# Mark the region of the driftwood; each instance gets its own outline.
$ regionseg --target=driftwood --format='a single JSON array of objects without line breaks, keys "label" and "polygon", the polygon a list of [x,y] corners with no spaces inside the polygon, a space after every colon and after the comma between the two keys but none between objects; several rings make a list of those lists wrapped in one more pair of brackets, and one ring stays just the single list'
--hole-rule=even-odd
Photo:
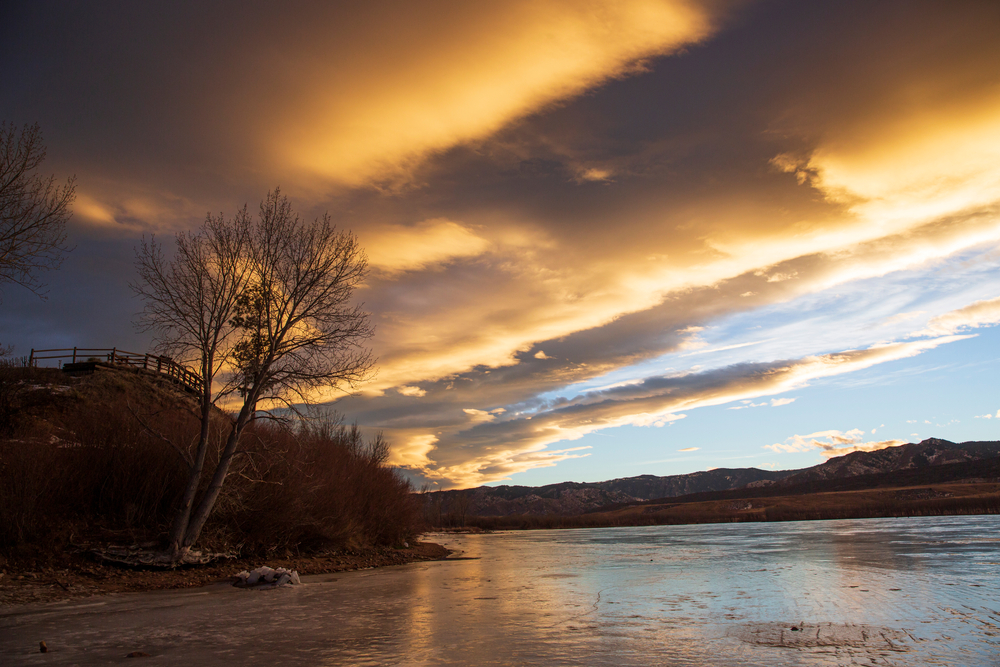
[{"label": "driftwood", "polygon": [[137,569],[156,570],[174,569],[187,566],[205,565],[220,560],[237,558],[234,553],[204,553],[197,551],[189,550],[180,561],[173,560],[168,552],[144,547],[138,545],[126,546],[117,546],[111,545],[103,548],[94,548],[89,550],[89,554],[100,561],[118,566]]}]

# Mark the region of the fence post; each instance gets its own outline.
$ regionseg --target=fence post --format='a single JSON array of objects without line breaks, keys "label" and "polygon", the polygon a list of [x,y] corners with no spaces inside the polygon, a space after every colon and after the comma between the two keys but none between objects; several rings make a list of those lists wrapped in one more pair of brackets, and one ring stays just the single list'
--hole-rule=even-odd
[{"label": "fence post", "polygon": [[34,353],[34,349],[32,347],[29,357],[29,362],[28,367],[32,367],[34,363],[34,359],[33,357]]},{"label": "fence post", "polygon": [[76,364],[76,356],[77,348],[75,347],[74,346],[73,351],[72,363]]},{"label": "fence post", "polygon": [[113,365],[116,361],[116,348],[112,348],[111,354],[111,358],[110,360]]}]

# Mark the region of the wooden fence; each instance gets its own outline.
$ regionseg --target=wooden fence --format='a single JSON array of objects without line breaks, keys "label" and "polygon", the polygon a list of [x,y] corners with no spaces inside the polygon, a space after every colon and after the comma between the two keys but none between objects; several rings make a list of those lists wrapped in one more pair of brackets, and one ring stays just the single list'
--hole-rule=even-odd
[{"label": "wooden fence", "polygon": [[140,368],[162,374],[191,391],[199,393],[202,389],[202,378],[197,372],[179,364],[169,357],[156,355],[134,353],[112,348],[75,348],[40,350],[32,349],[29,359],[29,366],[38,366],[38,361],[53,360],[69,360],[63,363],[64,370],[72,370],[73,366],[84,364],[99,364],[122,365],[134,368]]}]

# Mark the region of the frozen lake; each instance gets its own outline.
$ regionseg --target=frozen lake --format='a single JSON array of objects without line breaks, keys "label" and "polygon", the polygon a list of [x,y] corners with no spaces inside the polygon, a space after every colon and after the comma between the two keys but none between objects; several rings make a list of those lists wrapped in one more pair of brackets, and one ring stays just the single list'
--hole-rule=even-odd
[{"label": "frozen lake", "polygon": [[[134,663],[124,655],[137,650],[151,654],[150,664],[196,666],[207,665],[931,665],[1000,666],[1000,516],[710,525],[529,532],[429,537],[471,558],[306,578],[302,586],[266,591],[248,591],[220,585],[193,591],[134,594],[0,610],[0,665],[86,665]],[[46,640],[51,652],[38,654],[38,640]]]}]

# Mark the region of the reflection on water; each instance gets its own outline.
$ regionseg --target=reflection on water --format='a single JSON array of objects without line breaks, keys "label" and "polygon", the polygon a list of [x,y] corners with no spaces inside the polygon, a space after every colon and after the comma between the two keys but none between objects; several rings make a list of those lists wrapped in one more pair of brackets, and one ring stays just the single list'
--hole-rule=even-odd
[{"label": "reflection on water", "polygon": [[[198,591],[129,595],[0,611],[0,664],[103,664],[123,662],[128,651],[141,650],[160,658],[160,664],[445,665],[1000,665],[1000,517],[954,517],[526,532],[432,537],[472,558],[305,579],[304,586],[268,591],[244,591],[221,586]],[[43,638],[52,652],[32,653]]]}]

